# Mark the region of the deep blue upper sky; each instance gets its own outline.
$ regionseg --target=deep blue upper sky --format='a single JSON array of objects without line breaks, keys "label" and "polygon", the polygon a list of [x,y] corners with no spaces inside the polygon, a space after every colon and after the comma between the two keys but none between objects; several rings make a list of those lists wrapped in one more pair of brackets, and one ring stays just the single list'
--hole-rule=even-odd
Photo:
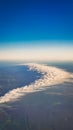
[{"label": "deep blue upper sky", "polygon": [[15,42],[28,41],[45,40],[73,40],[73,0],[0,0],[0,45],[5,43],[8,42]]}]

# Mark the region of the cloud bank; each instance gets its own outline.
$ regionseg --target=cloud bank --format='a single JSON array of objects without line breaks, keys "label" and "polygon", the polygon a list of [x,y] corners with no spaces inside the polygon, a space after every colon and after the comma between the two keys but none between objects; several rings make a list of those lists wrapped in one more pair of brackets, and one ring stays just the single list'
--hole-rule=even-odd
[{"label": "cloud bank", "polygon": [[53,85],[62,83],[66,81],[72,81],[73,79],[73,74],[70,73],[58,68],[44,65],[40,64],[30,63],[28,64],[24,64],[24,66],[28,66],[29,68],[29,70],[38,70],[36,71],[40,73],[43,75],[39,78],[41,79],[36,80],[35,82],[27,86],[24,86],[20,88],[14,89],[10,91],[3,96],[0,97],[0,103],[4,103],[18,100],[19,98],[29,93],[33,93],[33,92],[45,90],[47,87],[51,87]]}]

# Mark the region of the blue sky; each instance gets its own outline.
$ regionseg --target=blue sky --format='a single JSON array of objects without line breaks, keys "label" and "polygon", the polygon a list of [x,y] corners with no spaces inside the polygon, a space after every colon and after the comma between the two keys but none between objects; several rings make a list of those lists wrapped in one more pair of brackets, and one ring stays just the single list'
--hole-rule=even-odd
[{"label": "blue sky", "polygon": [[[59,49],[58,45],[59,46],[64,46],[68,48],[69,45],[69,49],[73,47],[73,0],[0,0],[0,49],[3,52],[7,50],[4,48],[8,48],[8,51],[12,45],[13,48],[23,48],[24,45],[24,51],[27,45],[28,45],[27,49],[31,45],[32,50],[33,50],[33,46],[38,46],[38,49],[43,46],[43,48],[48,45],[48,49],[51,43],[54,49],[54,45],[55,46]],[[35,48],[36,50],[36,47]]]}]

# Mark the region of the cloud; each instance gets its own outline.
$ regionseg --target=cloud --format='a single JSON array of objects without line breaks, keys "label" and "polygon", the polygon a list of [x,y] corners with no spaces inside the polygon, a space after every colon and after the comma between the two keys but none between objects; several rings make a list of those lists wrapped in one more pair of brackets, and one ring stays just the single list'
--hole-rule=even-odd
[{"label": "cloud", "polygon": [[45,90],[46,88],[51,86],[52,85],[63,83],[63,82],[71,80],[70,79],[70,77],[73,81],[73,74],[67,72],[61,69],[54,67],[44,65],[40,64],[29,63],[29,64],[24,64],[24,66],[27,65],[29,68],[29,70],[36,70],[43,75],[40,77],[41,78],[37,80],[33,83],[27,86],[24,86],[20,88],[14,89],[7,93],[3,96],[0,97],[0,103],[2,103],[14,101],[18,100],[19,98],[29,93],[33,93],[33,92]]}]

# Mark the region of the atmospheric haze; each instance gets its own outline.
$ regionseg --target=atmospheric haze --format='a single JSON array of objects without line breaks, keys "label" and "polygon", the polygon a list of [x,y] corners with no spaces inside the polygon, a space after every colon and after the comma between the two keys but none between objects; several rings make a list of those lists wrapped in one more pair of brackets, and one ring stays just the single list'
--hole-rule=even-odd
[{"label": "atmospheric haze", "polygon": [[36,42],[32,43],[30,42],[25,44],[25,46],[22,42],[20,45],[20,43],[16,45],[16,44],[12,46],[6,46],[1,47],[0,52],[0,60],[2,61],[7,60],[9,61],[14,60],[14,61],[18,60],[22,61],[20,60],[31,61],[73,61],[73,46],[71,41],[70,45],[67,41],[67,45],[65,42],[64,44],[60,42],[59,44],[58,42],[56,43],[49,42],[49,45],[47,41],[47,44],[46,41],[42,42],[41,40],[41,42],[37,41],[39,42],[34,43]]}]

